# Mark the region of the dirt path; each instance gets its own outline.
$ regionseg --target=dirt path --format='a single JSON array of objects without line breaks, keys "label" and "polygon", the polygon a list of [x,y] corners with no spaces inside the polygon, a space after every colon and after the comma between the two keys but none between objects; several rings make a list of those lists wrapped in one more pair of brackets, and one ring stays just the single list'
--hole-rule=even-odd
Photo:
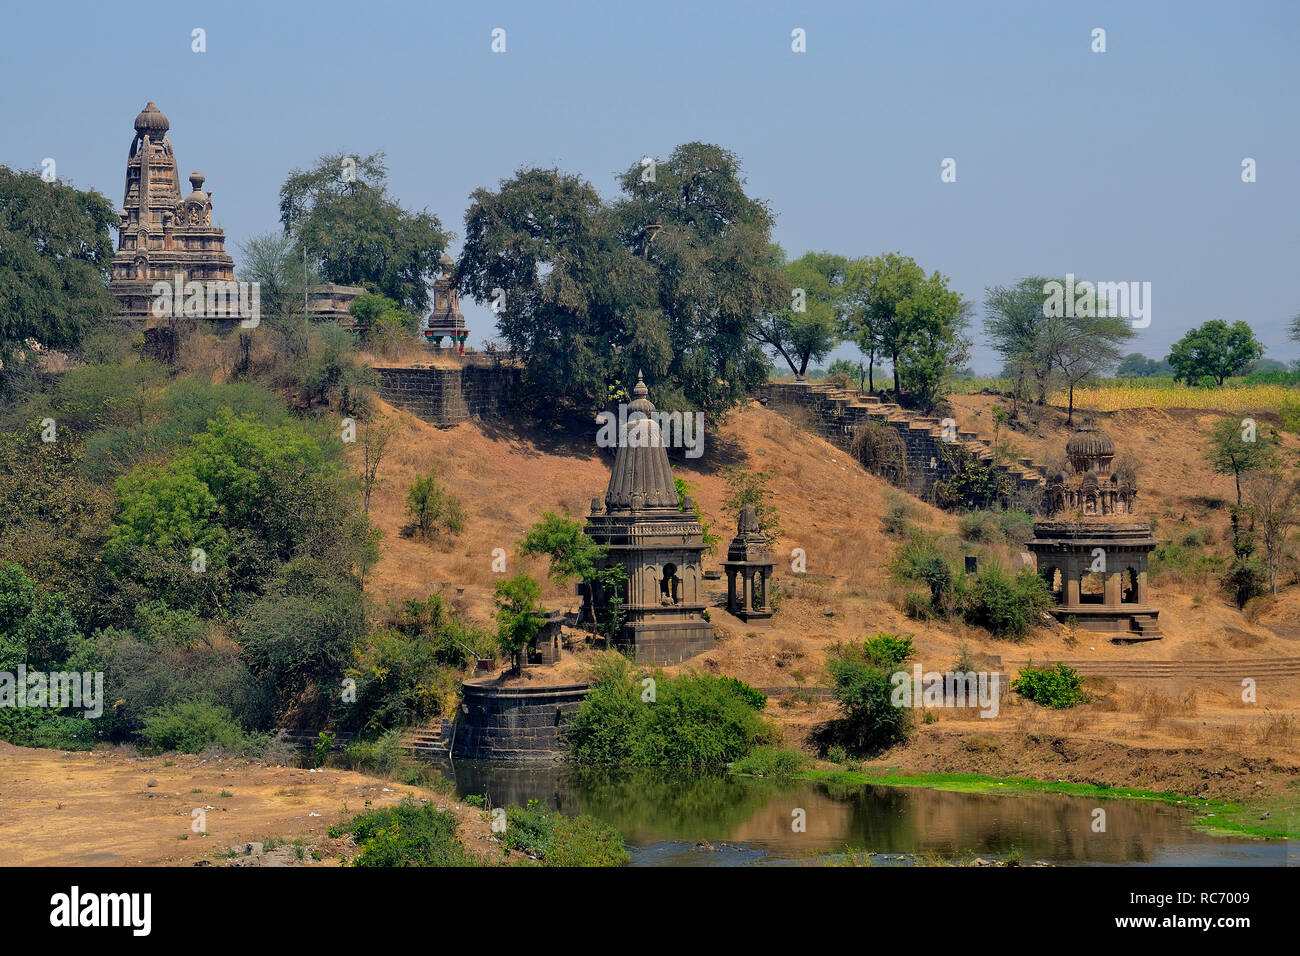
[{"label": "dirt path", "polygon": [[[409,794],[452,809],[461,820],[463,841],[470,850],[485,858],[500,858],[481,812],[423,789],[336,769],[318,771],[262,764],[239,758],[210,758],[199,756],[139,757],[122,748],[77,752],[20,748],[0,741],[0,865],[190,865],[203,861],[223,865],[222,851],[252,843],[300,844],[304,850],[271,854],[265,863],[333,865],[356,852],[345,842],[327,837],[329,825],[365,809],[391,805]],[[194,809],[203,811],[206,834],[192,831]]]}]

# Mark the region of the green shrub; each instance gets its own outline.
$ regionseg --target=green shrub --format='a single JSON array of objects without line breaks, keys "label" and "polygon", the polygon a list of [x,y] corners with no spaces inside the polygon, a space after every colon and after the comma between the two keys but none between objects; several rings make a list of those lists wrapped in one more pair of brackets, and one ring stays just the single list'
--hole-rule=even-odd
[{"label": "green shrub", "polygon": [[1082,678],[1077,670],[1062,663],[1035,669],[1030,660],[1010,687],[1026,698],[1042,705],[1058,709],[1071,707],[1087,701],[1089,697],[1082,689]]},{"label": "green shrub", "polygon": [[197,700],[191,700],[163,707],[145,718],[140,736],[146,745],[161,751],[177,751],[190,754],[200,753],[209,747],[218,747],[236,752],[246,746],[246,737],[225,708]]},{"label": "green shrub", "polygon": [[1026,637],[1040,614],[1055,602],[1045,581],[1032,570],[1025,568],[1012,575],[1000,564],[990,563],[971,585],[964,603],[963,613],[968,622],[988,629],[993,635],[1021,639]]},{"label": "green shrub", "polygon": [[432,468],[427,474],[417,477],[409,487],[406,502],[407,511],[412,520],[412,533],[426,540],[440,536],[454,536],[463,530],[465,517],[461,503],[438,482]]},{"label": "green shrub", "polygon": [[793,750],[779,747],[758,747],[745,756],[734,762],[728,768],[728,772],[735,775],[745,775],[765,777],[782,776],[791,776],[803,770],[807,762],[803,754]]},{"label": "green shrub", "polygon": [[978,510],[964,514],[959,518],[958,525],[962,537],[968,541],[982,543],[988,543],[1002,540],[1003,536],[997,517],[993,512],[985,510]]},{"label": "green shrub", "polygon": [[572,758],[583,764],[666,766],[695,769],[724,766],[748,754],[756,746],[775,742],[778,733],[760,714],[767,698],[755,689],[732,678],[687,674],[672,677],[654,673],[654,701],[644,699],[642,680],[648,675],[635,671],[624,658],[607,654],[594,670],[592,689],[570,726],[569,736]]},{"label": "green shrub", "polygon": [[846,754],[863,755],[873,754],[906,740],[911,731],[913,717],[910,708],[895,707],[892,702],[891,673],[912,654],[911,639],[882,634],[860,645],[833,644],[827,659],[827,669],[834,683],[834,696],[840,708],[840,716],[828,722],[816,731],[814,738],[823,752],[828,754],[836,747],[844,748]]},{"label": "green shrub", "polygon": [[630,862],[630,857],[623,845],[622,837],[613,827],[589,816],[570,817],[544,808],[534,799],[524,808],[512,807],[507,810],[507,827],[502,840],[507,848],[535,858],[547,866],[574,867],[623,866]]},{"label": "green shrub", "polygon": [[331,837],[338,838],[348,833],[352,834],[361,852],[351,863],[361,867],[455,867],[476,865],[476,860],[464,850],[457,838],[458,822],[453,812],[439,810],[430,803],[417,803],[410,797],[393,807],[358,814],[350,822],[333,826],[328,830]]}]

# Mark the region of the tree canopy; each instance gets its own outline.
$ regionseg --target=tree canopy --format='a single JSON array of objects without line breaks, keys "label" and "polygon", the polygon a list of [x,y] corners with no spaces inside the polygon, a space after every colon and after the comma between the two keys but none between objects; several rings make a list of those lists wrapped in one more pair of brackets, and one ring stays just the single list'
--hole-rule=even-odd
[{"label": "tree canopy", "polygon": [[409,212],[388,194],[383,152],[361,157],[337,153],[321,157],[311,169],[293,171],[280,189],[280,218],[286,232],[296,240],[299,258],[305,246],[309,261],[326,281],[364,286],[399,302],[414,312],[423,312],[429,305],[428,283],[440,272],[439,260],[450,238],[437,217],[425,211]]},{"label": "tree canopy", "polygon": [[89,321],[110,313],[115,305],[107,286],[114,246],[108,229],[119,221],[112,203],[96,190],[79,190],[69,184],[45,182],[38,173],[16,171],[0,165],[0,364],[0,385],[14,371],[20,351],[31,357],[28,338],[45,347],[68,348],[77,345]]},{"label": "tree canopy", "polygon": [[1215,319],[1207,322],[1185,334],[1172,348],[1168,361],[1174,369],[1176,379],[1189,384],[1199,384],[1208,377],[1221,386],[1226,378],[1240,373],[1263,355],[1263,347],[1257,340],[1248,324],[1239,320],[1229,325],[1226,321]]}]

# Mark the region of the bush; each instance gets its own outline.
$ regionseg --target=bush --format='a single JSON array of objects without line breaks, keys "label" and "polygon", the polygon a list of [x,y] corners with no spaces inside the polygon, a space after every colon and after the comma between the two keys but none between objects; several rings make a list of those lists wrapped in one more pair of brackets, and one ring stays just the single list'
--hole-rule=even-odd
[{"label": "bush", "polygon": [[232,751],[242,750],[247,742],[242,731],[225,708],[197,700],[192,700],[163,707],[144,719],[141,736],[145,744],[160,751],[177,751],[193,755],[213,746]]},{"label": "bush", "polygon": [[449,494],[437,480],[432,468],[427,474],[417,477],[409,487],[406,502],[407,510],[412,519],[412,529],[414,534],[426,540],[442,535],[453,536],[463,531],[465,516],[459,500]]},{"label": "bush", "polygon": [[530,800],[526,808],[515,807],[507,809],[507,826],[503,840],[506,848],[526,854],[549,866],[623,866],[630,862],[630,857],[623,845],[621,835],[612,827],[587,815],[572,818],[544,808],[535,800]]},{"label": "bush", "polygon": [[824,754],[839,746],[853,755],[870,755],[902,742],[910,735],[913,717],[910,709],[892,705],[891,673],[912,654],[911,640],[883,634],[860,645],[833,645],[827,660],[827,669],[834,683],[834,695],[842,715],[819,728],[814,736]]},{"label": "bush", "polygon": [[1082,689],[1082,678],[1077,670],[1059,662],[1053,666],[1034,668],[1031,660],[1012,683],[1011,688],[1026,698],[1042,705],[1058,709],[1071,707],[1087,701],[1089,697]]},{"label": "bush", "polygon": [[963,611],[968,622],[988,629],[993,635],[1021,639],[1026,637],[1040,614],[1054,603],[1047,585],[1040,576],[1030,569],[1021,569],[1014,577],[1001,565],[990,563],[970,587]]},{"label": "bush", "polygon": [[476,865],[476,860],[464,850],[457,838],[459,824],[453,812],[439,810],[430,803],[417,803],[410,797],[393,807],[358,814],[348,823],[330,827],[329,835],[336,839],[350,832],[362,852],[351,862],[358,867],[456,867]]},{"label": "bush", "polygon": [[777,747],[760,747],[754,749],[747,755],[732,763],[728,768],[728,772],[735,775],[745,775],[765,777],[782,776],[791,776],[803,770],[807,762],[803,754],[793,750]]},{"label": "bush", "polygon": [[759,714],[767,699],[753,688],[733,678],[688,674],[671,677],[655,672],[653,701],[643,699],[642,673],[635,671],[626,659],[610,653],[596,665],[592,689],[570,726],[569,736],[572,758],[586,764],[660,766],[694,769],[720,767],[744,757],[756,746],[774,743],[778,732]]}]

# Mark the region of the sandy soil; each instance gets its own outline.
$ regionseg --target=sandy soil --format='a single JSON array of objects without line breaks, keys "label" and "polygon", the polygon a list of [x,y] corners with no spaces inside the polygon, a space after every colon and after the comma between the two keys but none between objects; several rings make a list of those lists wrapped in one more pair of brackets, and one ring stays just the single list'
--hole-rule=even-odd
[{"label": "sandy soil", "polygon": [[[67,752],[16,747],[0,741],[0,865],[335,865],[356,852],[350,841],[328,838],[328,827],[363,810],[398,803],[407,793],[453,810],[461,821],[462,840],[471,851],[489,860],[501,857],[482,812],[422,789],[336,769],[316,771],[264,764],[239,758],[194,756],[138,757],[128,748],[103,748],[90,752]],[[248,843],[303,841],[302,860],[294,849],[284,848],[268,854],[243,855]],[[205,810],[206,835],[191,830],[195,808]],[[228,859],[223,852],[234,846],[241,855]]]}]

